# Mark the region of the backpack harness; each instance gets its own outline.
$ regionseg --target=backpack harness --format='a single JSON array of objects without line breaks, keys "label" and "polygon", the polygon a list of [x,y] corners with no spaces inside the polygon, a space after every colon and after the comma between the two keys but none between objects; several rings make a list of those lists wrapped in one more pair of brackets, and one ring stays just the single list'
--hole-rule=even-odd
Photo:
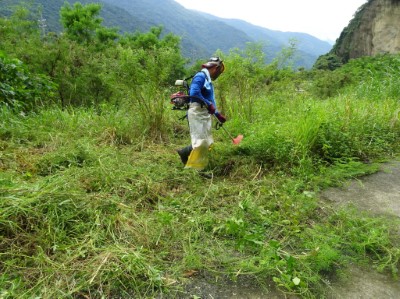
[{"label": "backpack harness", "polygon": [[[195,102],[199,103],[202,107],[205,105],[204,101],[199,97],[195,96],[190,96],[189,94],[190,90],[190,86],[187,81],[188,80],[192,79],[197,73],[195,74],[182,80],[176,80],[175,82],[175,86],[179,86],[181,87],[179,91],[170,95],[170,103],[173,104],[172,110],[187,110],[189,109],[189,105],[191,102]],[[205,74],[205,77],[208,82],[208,78],[207,75],[204,71],[200,71]],[[186,118],[186,114],[183,118],[179,118],[182,119]]]},{"label": "backpack harness", "polygon": [[[175,85],[181,87],[179,91],[170,95],[170,103],[173,104],[172,110],[188,110],[191,102],[195,102],[199,103],[202,108],[205,104],[203,100],[199,97],[195,96],[189,96],[190,89],[190,85],[186,82],[192,78],[198,73],[182,80],[176,80]],[[215,127],[218,131],[222,126],[223,124],[219,122],[216,122]],[[187,112],[184,116],[179,118],[179,120],[184,120],[187,116]],[[205,74],[205,78],[208,82],[208,76],[204,71],[200,71]]]}]

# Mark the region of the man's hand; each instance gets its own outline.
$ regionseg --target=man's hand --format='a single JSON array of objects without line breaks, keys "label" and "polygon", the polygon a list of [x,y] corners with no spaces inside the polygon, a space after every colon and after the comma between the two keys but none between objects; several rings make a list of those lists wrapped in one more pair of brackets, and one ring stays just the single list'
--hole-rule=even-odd
[{"label": "man's hand", "polygon": [[215,115],[219,121],[219,122],[223,124],[224,123],[226,122],[226,117],[218,112],[216,113],[215,114]]},{"label": "man's hand", "polygon": [[209,114],[214,114],[216,110],[215,106],[212,104],[211,104],[207,107]]}]

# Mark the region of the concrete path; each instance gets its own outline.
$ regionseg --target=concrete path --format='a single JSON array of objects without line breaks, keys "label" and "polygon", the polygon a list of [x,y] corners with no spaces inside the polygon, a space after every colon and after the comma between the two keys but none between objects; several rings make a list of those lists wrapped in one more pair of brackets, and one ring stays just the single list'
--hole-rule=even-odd
[{"label": "concrete path", "polygon": [[381,171],[358,180],[351,181],[344,188],[332,188],[325,190],[320,197],[338,204],[350,204],[355,206],[361,210],[367,211],[375,215],[383,215],[400,217],[400,162],[392,162],[382,165]]},{"label": "concrete path", "polygon": [[[336,205],[350,205],[355,207],[361,211],[366,211],[372,215],[388,217],[397,223],[400,218],[400,162],[390,162],[382,165],[381,171],[357,180],[351,181],[342,188],[330,188],[321,193],[321,198]],[[330,298],[345,299],[400,299],[400,280],[395,280],[389,275],[381,274],[368,267],[364,268],[357,266],[353,266],[346,270],[346,280],[333,284]]]}]

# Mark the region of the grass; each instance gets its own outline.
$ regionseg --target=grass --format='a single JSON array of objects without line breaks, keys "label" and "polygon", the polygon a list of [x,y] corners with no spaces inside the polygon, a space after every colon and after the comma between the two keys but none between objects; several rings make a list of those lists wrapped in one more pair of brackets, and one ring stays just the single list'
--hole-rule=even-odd
[{"label": "grass", "polygon": [[318,100],[309,95],[292,93],[287,95],[281,91],[255,102],[254,117],[234,118],[225,125],[233,135],[243,133],[245,137],[239,147],[232,146],[222,130],[214,132],[216,143],[211,153],[210,169],[214,175],[212,179],[205,179],[193,172],[184,170],[174,150],[188,143],[188,132],[185,124],[173,120],[178,115],[166,114],[169,131],[152,143],[145,130],[136,130],[142,120],[133,111],[112,109],[100,111],[77,109],[66,111],[50,109],[31,115],[16,115],[5,109],[1,110],[0,135],[0,232],[0,298],[102,298],[121,297],[150,298],[160,292],[172,298],[187,280],[187,272],[200,271],[229,276],[246,275],[261,282],[271,278],[281,290],[308,298],[324,296],[326,277],[351,261],[372,262],[378,269],[397,275],[400,254],[397,240],[393,238],[392,230],[395,224],[350,210],[336,210],[319,200],[318,192],[327,186],[338,185],[346,179],[377,171],[376,161],[393,157],[399,149],[398,101],[390,98],[379,101],[347,93],[328,100]]}]

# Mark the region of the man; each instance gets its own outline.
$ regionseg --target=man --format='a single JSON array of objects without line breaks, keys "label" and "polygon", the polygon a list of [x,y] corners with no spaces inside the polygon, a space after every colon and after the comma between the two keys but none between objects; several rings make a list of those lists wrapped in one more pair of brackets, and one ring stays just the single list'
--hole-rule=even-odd
[{"label": "man", "polygon": [[208,164],[208,151],[213,142],[212,132],[211,134],[212,122],[211,118],[214,114],[222,124],[227,120],[222,114],[218,112],[214,94],[214,88],[212,83],[224,72],[225,68],[223,61],[218,57],[212,57],[209,61],[202,65],[202,69],[193,77],[189,92],[190,100],[188,115],[188,119],[191,138],[191,145],[177,151],[186,168],[190,168],[202,171]]}]

